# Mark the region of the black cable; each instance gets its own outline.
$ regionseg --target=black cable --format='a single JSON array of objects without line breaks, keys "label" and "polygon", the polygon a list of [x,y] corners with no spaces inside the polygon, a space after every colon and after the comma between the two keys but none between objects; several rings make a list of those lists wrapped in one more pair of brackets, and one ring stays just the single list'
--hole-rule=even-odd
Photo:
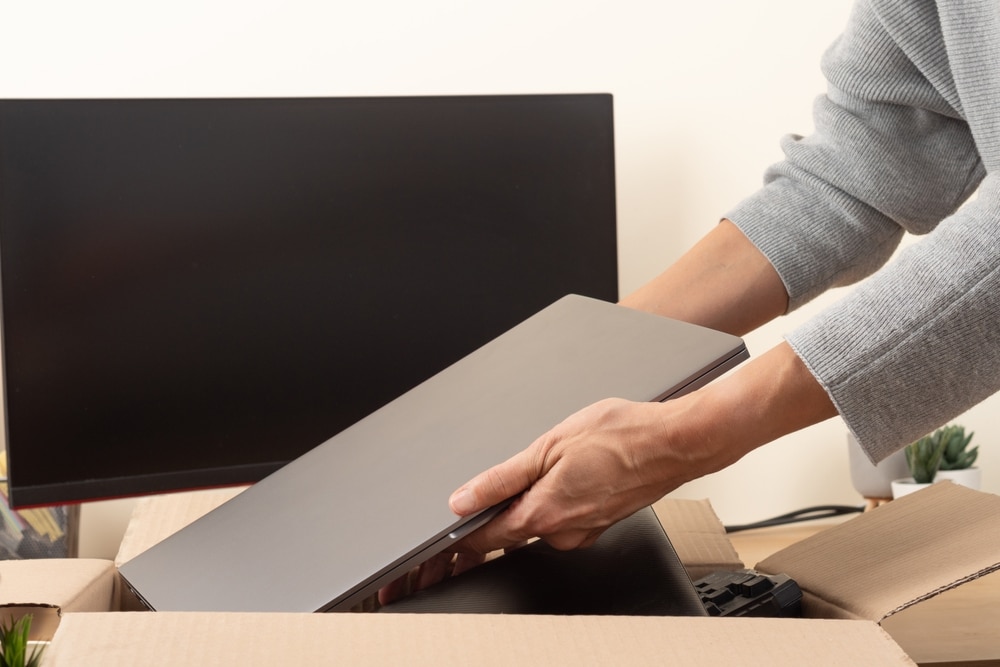
[{"label": "black cable", "polygon": [[806,508],[750,524],[736,525],[729,525],[724,527],[726,533],[730,533],[747,530],[788,524],[855,513],[863,512],[865,508],[860,506],[824,505]]}]

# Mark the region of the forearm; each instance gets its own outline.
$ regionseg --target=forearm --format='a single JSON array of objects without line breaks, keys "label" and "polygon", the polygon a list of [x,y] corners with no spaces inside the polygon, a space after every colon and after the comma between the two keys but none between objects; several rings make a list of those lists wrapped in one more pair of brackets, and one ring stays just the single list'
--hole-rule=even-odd
[{"label": "forearm", "polygon": [[[691,395],[670,401],[662,406],[665,450],[654,441],[648,441],[649,473],[658,476],[664,494],[690,480],[726,467],[753,449],[782,436],[836,415],[836,410],[825,390],[788,344],[783,343],[728,376]],[[738,335],[744,334],[784,313],[788,303],[787,291],[773,266],[734,224],[725,219],[688,252],[655,279],[621,301],[623,305]],[[687,460],[686,466],[677,466],[677,456]]]},{"label": "forearm", "polygon": [[907,246],[893,263],[815,317],[788,333],[787,340],[829,391],[851,431],[871,458],[877,461],[959,415],[1000,390],[1000,258],[995,239],[1000,239],[1000,181],[992,176],[985,179],[977,197],[927,237]]},{"label": "forearm", "polygon": [[[780,144],[786,158],[766,171],[765,186],[725,214],[770,258],[789,293],[789,310],[794,310],[831,288],[855,283],[875,273],[890,260],[905,232],[924,235],[964,204],[987,173],[961,103],[949,63],[949,51],[942,36],[934,34],[943,21],[938,14],[965,15],[966,9],[910,0],[895,2],[861,2],[857,3],[845,32],[825,54],[822,67],[828,82],[827,93],[816,99],[813,116],[815,130],[807,136],[787,135]],[[964,33],[956,34],[964,52],[986,60],[990,45]],[[995,118],[995,100],[985,93],[971,96],[984,110],[983,118]],[[984,76],[991,69],[967,66],[967,76]],[[983,89],[980,79],[966,81],[969,92]]]},{"label": "forearm", "polygon": [[[754,449],[780,437],[836,416],[837,412],[826,391],[787,343],[782,343],[724,378],[698,391],[663,404],[665,448],[649,452],[655,462],[650,470],[664,479],[664,494],[686,482],[730,465]],[[678,466],[678,457],[686,461],[684,466]],[[671,479],[679,473],[683,477]]]},{"label": "forearm", "polygon": [[621,301],[622,305],[697,324],[736,335],[742,335],[784,313],[787,307],[788,299],[784,286],[771,264],[737,227],[727,220],[723,220],[667,270]]}]

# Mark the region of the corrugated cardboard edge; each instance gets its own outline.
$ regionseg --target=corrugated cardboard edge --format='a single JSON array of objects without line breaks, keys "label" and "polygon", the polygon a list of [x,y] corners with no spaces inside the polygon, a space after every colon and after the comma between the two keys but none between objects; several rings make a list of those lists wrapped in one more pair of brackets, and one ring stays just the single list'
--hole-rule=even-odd
[{"label": "corrugated cardboard edge", "polygon": [[57,605],[45,604],[0,604],[0,627],[9,627],[15,622],[24,617],[31,616],[31,622],[28,638],[29,641],[48,641],[52,639],[60,623],[60,610]]},{"label": "corrugated cardboard edge", "polygon": [[949,483],[940,483],[882,506],[785,548],[759,563],[755,568],[770,574],[783,573],[792,577],[807,594],[805,607],[807,615],[846,618],[864,618],[879,622],[908,607],[1000,568],[1000,496],[976,491]]},{"label": "corrugated cardboard edge", "polygon": [[714,571],[721,570],[739,569],[743,567],[743,563],[726,534],[725,529],[708,500],[698,500],[665,498],[654,504],[653,508],[680,559],[692,579],[698,579]]},{"label": "corrugated cardboard edge", "polygon": [[46,655],[45,667],[164,667],[187,664],[262,667],[276,664],[460,666],[541,665],[549,666],[679,664],[784,667],[806,663],[813,667],[852,665],[909,666],[914,664],[880,627],[868,621],[654,617],[538,616],[467,614],[273,614],[160,612],[155,614],[67,614]]},{"label": "corrugated cardboard edge", "polygon": [[59,623],[61,612],[106,612],[114,610],[117,604],[117,576],[113,565],[110,561],[98,559],[39,559],[0,561],[0,622],[8,623],[28,614],[32,616],[29,638],[33,641],[45,641],[51,638]]},{"label": "corrugated cardboard edge", "polygon": [[248,487],[233,487],[227,488],[175,493],[141,498],[136,501],[128,524],[114,562],[116,567],[120,566],[242,492]]},{"label": "corrugated cardboard edge", "polygon": [[59,606],[64,612],[89,611],[109,611],[115,609],[117,575],[113,563],[102,559],[39,559],[0,561],[0,604],[38,604]]}]

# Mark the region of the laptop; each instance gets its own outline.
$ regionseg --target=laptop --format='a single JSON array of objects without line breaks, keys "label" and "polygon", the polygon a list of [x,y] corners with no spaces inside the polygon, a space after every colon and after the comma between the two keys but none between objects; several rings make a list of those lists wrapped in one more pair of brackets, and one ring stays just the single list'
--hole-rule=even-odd
[{"label": "laptop", "polygon": [[645,507],[608,528],[591,547],[562,552],[539,540],[427,588],[409,594],[374,610],[383,613],[462,613],[576,615],[801,617],[803,594],[797,583],[786,574],[767,574],[748,569],[713,571],[693,582],[652,507]]},{"label": "laptop", "polygon": [[216,509],[121,566],[123,580],[149,609],[171,611],[315,612],[348,610],[384,586],[488,521],[503,505],[466,517],[456,517],[447,506],[450,493],[478,473],[512,456],[567,416],[602,398],[617,397],[639,401],[662,401],[696,389],[749,357],[741,338],[586,297],[569,294],[275,472]]},{"label": "laptop", "polygon": [[539,540],[422,590],[416,591],[376,610],[381,613],[485,613],[573,615],[708,616],[708,611],[652,508],[646,507],[608,528],[593,545],[583,549],[560,551]]}]

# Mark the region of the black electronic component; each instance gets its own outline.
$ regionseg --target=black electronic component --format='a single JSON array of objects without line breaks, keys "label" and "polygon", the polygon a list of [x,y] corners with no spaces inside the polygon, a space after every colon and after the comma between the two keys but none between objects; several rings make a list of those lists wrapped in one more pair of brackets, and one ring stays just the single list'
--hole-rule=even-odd
[{"label": "black electronic component", "polygon": [[802,615],[801,608],[802,592],[796,582],[785,574],[767,575],[751,570],[715,571],[693,583],[711,616],[746,616],[797,617]]}]

